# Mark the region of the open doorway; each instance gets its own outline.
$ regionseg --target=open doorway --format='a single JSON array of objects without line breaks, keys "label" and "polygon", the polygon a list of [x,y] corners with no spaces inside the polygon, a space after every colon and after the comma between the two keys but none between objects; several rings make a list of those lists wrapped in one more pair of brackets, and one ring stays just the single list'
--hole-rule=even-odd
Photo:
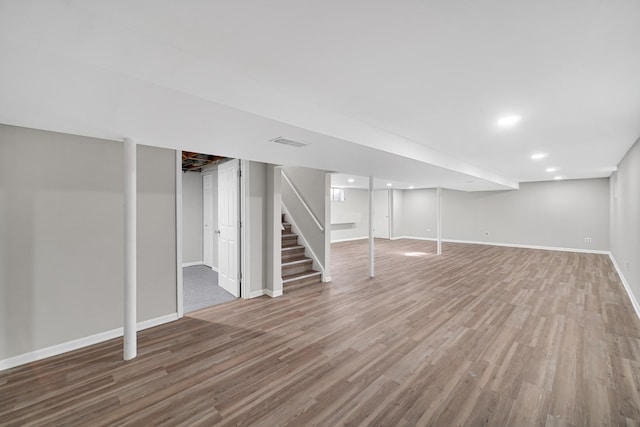
[{"label": "open doorway", "polygon": [[240,290],[238,274],[239,264],[239,160],[218,156],[189,152],[182,152],[182,170],[183,266],[183,312],[187,313],[207,307],[230,301],[240,296]]}]

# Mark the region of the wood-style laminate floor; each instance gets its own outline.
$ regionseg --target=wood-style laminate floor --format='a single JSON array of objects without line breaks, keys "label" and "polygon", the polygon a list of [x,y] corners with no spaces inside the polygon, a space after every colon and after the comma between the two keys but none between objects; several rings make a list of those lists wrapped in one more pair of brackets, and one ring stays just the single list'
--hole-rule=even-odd
[{"label": "wood-style laminate floor", "polygon": [[640,425],[640,324],[607,256],[461,244],[444,244],[444,256],[435,256],[432,241],[377,241],[377,278],[367,279],[367,241],[336,244],[333,248],[333,282],[295,290],[277,299],[237,300],[200,311],[178,321],[139,333],[139,358],[123,363],[119,339],[0,373],[0,425],[251,425],[325,425],[402,425],[579,426]]}]

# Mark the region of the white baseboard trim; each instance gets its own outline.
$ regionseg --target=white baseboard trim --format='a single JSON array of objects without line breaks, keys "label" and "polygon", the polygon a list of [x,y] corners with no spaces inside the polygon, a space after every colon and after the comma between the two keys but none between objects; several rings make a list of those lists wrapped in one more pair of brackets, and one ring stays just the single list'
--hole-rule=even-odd
[{"label": "white baseboard trim", "polygon": [[281,289],[275,292],[269,289],[265,289],[265,294],[273,298],[278,297],[283,295],[283,290]]},{"label": "white baseboard trim", "polygon": [[[137,325],[137,330],[140,331],[147,329],[167,323],[178,320],[178,316],[177,313],[173,313],[155,318],[140,322]],[[121,327],[117,330],[121,331],[121,335],[124,333]]]},{"label": "white baseboard trim", "polygon": [[[8,369],[58,355],[109,340],[123,336],[123,327],[88,336],[23,354],[6,359],[0,361],[0,371]],[[178,319],[177,312],[167,315],[147,320],[137,324],[137,330],[139,331],[173,321]]]},{"label": "white baseboard trim", "polygon": [[256,298],[261,296],[266,295],[266,289],[261,289],[257,291],[251,291],[248,297],[248,299]]},{"label": "white baseboard trim", "polygon": [[532,245],[508,243],[488,242],[476,241],[472,241],[449,239],[442,239],[443,242],[454,243],[476,244],[483,245],[507,247],[521,248],[542,250],[557,251],[568,252],[585,253],[600,254],[609,255],[609,251],[600,250],[596,250],[577,248],[552,247],[548,246]]},{"label": "white baseboard trim", "polygon": [[203,261],[197,261],[195,262],[191,262],[183,263],[182,266],[183,268],[186,267],[194,266],[203,265]]},{"label": "white baseboard trim", "polygon": [[392,240],[403,239],[421,240],[426,241],[437,241],[437,239],[435,238],[422,237],[414,236],[401,236],[396,238],[395,238]]},{"label": "white baseboard trim", "polygon": [[368,236],[364,236],[366,237],[357,237],[351,238],[339,239],[331,240],[331,243],[337,243],[344,242],[361,240],[368,239]]},{"label": "white baseboard trim", "polygon": [[[451,243],[457,243],[472,244],[493,246],[508,247],[520,248],[566,252],[587,253],[609,255],[609,251],[601,250],[596,250],[577,248],[573,248],[555,247],[536,245],[519,244],[477,241],[460,240],[452,239],[442,239],[442,242]],[[402,236],[401,238],[417,240],[436,241],[438,239],[431,238],[412,236]]]},{"label": "white baseboard trim", "polygon": [[637,316],[640,318],[640,305],[637,300],[630,287],[630,286],[623,273],[622,270],[614,258],[613,254],[609,253],[609,256],[619,277],[620,277],[622,283],[628,295]]}]

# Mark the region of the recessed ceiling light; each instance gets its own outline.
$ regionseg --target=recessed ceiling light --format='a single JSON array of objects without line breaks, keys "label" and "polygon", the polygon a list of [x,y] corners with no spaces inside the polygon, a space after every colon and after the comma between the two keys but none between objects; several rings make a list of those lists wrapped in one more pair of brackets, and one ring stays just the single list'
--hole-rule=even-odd
[{"label": "recessed ceiling light", "polygon": [[553,172],[557,171],[557,168],[553,167],[550,167],[546,169],[546,172]]},{"label": "recessed ceiling light", "polygon": [[514,125],[521,121],[521,116],[517,115],[507,115],[509,116],[505,116],[498,119],[497,124],[502,127],[509,127]]},{"label": "recessed ceiling light", "polygon": [[536,153],[531,156],[531,159],[537,160],[545,158],[549,155],[545,153]]},{"label": "recessed ceiling light", "polygon": [[391,187],[392,185],[392,183],[387,183],[386,185],[387,187]]},{"label": "recessed ceiling light", "polygon": [[552,179],[557,180],[561,180],[564,178],[561,176],[556,176]]},{"label": "recessed ceiling light", "polygon": [[354,181],[354,179],[353,178],[349,178],[348,181],[349,183],[353,183]]},{"label": "recessed ceiling light", "polygon": [[407,188],[411,189],[414,189],[414,186],[410,186]]}]

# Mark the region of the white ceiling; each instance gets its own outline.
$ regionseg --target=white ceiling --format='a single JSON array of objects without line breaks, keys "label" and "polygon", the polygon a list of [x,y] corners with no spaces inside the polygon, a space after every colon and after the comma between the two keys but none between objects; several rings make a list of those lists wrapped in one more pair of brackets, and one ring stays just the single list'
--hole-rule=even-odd
[{"label": "white ceiling", "polygon": [[[419,187],[439,185],[469,190],[515,188],[518,182],[552,179],[545,168],[553,165],[564,178],[607,177],[640,134],[640,5],[639,1],[515,2],[505,0],[477,2],[426,1],[306,2],[271,0],[267,2],[84,0],[0,0],[0,122],[114,139],[130,136],[142,143],[285,164],[294,164],[360,175],[370,175]],[[270,145],[267,140],[280,136],[312,143],[300,149]],[[499,116],[519,113],[523,120],[514,128],[504,130],[494,125]],[[550,157],[537,161],[529,159],[534,152],[547,152]]]}]

